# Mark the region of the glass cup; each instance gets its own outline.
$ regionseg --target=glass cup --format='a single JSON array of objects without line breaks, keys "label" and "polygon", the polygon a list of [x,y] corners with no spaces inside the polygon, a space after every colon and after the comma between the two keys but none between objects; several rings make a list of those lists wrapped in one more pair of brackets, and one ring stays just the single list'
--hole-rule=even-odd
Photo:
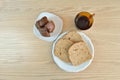
[{"label": "glass cup", "polygon": [[91,14],[88,12],[81,12],[77,14],[74,21],[77,28],[82,30],[86,30],[90,28],[92,25],[94,21],[93,16],[96,14]]}]

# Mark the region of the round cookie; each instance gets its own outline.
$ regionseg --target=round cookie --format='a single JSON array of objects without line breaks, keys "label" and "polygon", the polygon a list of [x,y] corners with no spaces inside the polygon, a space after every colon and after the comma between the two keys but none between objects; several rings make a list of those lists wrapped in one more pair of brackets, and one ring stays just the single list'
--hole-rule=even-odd
[{"label": "round cookie", "polygon": [[57,43],[56,43],[54,52],[56,56],[60,58],[62,60],[66,62],[70,62],[68,55],[69,57],[68,52],[69,47],[73,44],[73,42],[69,40],[60,39],[60,41],[59,39]]},{"label": "round cookie", "polygon": [[75,66],[82,64],[82,63],[87,61],[88,60],[92,58],[92,57],[88,48],[85,42],[79,42],[74,44],[69,48],[68,52],[69,54],[69,58],[72,64]]}]

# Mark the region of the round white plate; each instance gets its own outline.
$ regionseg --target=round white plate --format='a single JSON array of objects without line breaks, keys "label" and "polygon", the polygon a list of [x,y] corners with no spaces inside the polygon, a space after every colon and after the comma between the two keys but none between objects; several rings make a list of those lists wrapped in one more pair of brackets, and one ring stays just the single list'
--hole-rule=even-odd
[{"label": "round white plate", "polygon": [[53,32],[51,34],[50,32],[50,37],[45,37],[41,35],[39,31],[34,24],[33,31],[36,37],[38,37],[38,38],[49,42],[54,41],[61,32],[62,31],[63,23],[62,19],[58,16],[55,15],[55,14],[47,12],[42,12],[42,14],[41,12],[35,22],[36,24],[36,21],[40,20],[42,17],[46,16],[50,22],[51,19],[54,23],[55,24],[55,28]]},{"label": "round white plate", "polygon": [[61,60],[56,56],[54,55],[54,51],[55,45],[58,40],[59,39],[67,33],[66,31],[65,33],[61,34],[55,41],[53,44],[52,49],[52,54],[54,62],[60,67],[58,68],[60,68],[65,71],[70,72],[77,72],[85,70],[91,63],[94,57],[94,47],[91,41],[88,36],[87,36],[83,33],[82,32],[78,32],[82,37],[83,39],[87,44],[89,46],[92,57],[93,58],[83,63],[78,66],[74,66],[70,63],[67,63]]}]

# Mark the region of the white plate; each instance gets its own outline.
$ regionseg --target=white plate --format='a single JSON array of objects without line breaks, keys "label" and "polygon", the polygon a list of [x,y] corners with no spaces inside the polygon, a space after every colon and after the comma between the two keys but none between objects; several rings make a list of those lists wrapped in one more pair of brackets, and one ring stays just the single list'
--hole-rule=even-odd
[{"label": "white plate", "polygon": [[78,66],[73,66],[72,64],[68,63],[65,62],[61,60],[56,56],[54,55],[54,51],[55,45],[58,40],[59,39],[68,32],[64,32],[66,33],[61,34],[55,41],[53,44],[52,49],[52,54],[54,62],[60,67],[58,68],[60,68],[65,71],[70,72],[77,72],[85,70],[91,63],[94,57],[94,47],[91,41],[88,36],[87,36],[83,33],[82,32],[78,32],[82,37],[83,39],[87,44],[89,46],[92,57],[93,58],[83,63]]},{"label": "white plate", "polygon": [[39,31],[34,24],[33,31],[36,37],[38,37],[38,38],[49,42],[54,41],[61,32],[62,30],[63,23],[62,19],[58,16],[57,16],[54,14],[47,12],[43,12],[40,14],[39,15],[35,22],[36,24],[36,21],[40,20],[40,19],[45,16],[49,19],[47,20],[52,20],[54,22],[55,26],[55,28],[53,32],[51,34],[50,32],[50,37],[45,37],[41,35]]}]

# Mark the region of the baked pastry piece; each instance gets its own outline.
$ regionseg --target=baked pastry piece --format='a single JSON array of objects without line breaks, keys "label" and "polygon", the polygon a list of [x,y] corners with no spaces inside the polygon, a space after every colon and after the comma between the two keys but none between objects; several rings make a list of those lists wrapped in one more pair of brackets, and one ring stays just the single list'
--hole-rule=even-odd
[{"label": "baked pastry piece", "polygon": [[75,66],[82,64],[83,62],[87,62],[86,61],[91,59],[92,57],[86,43],[84,42],[79,42],[75,43],[70,47],[68,51],[69,55],[69,58],[72,64]]},{"label": "baked pastry piece", "polygon": [[43,36],[50,37],[50,35],[45,26],[44,28],[40,28],[39,31]]},{"label": "baked pastry piece", "polygon": [[54,52],[56,56],[60,58],[62,61],[66,62],[70,62],[68,55],[69,57],[68,52],[69,47],[74,43],[72,41],[63,39],[61,39],[63,38],[59,39],[55,46],[55,48]]},{"label": "baked pastry piece", "polygon": [[46,16],[45,16],[36,22],[37,26],[39,26],[41,29],[43,27],[49,22]]},{"label": "baked pastry piece", "polygon": [[55,25],[53,22],[54,21],[50,21],[44,26],[46,27],[48,32],[50,33],[54,31]]}]

